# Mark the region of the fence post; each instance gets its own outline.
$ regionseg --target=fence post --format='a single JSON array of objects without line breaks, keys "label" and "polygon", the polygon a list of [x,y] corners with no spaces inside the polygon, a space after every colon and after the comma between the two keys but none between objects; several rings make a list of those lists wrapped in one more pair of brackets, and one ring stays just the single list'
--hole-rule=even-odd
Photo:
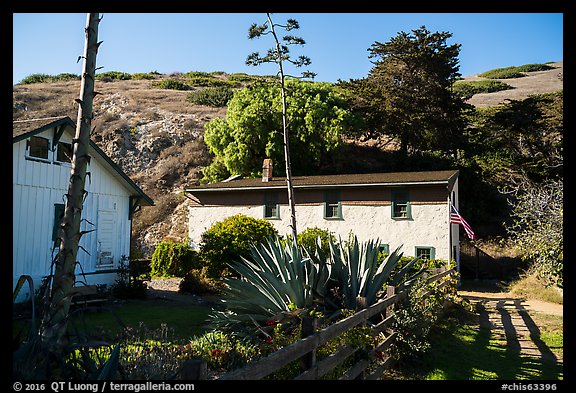
[{"label": "fence post", "polygon": [[180,372],[180,380],[207,380],[207,364],[204,360],[200,359],[188,359],[183,362]]},{"label": "fence post", "polygon": [[[390,286],[389,284],[386,288],[386,298],[390,298],[395,295],[396,290],[395,286]],[[392,315],[394,311],[394,305],[390,305],[385,309],[384,318],[386,318]]]},{"label": "fence post", "polygon": [[[306,315],[302,318],[301,327],[301,340],[315,333],[317,325],[317,318],[310,316]],[[299,360],[301,372],[303,372],[309,369],[315,365],[316,361],[316,348],[300,358]]]}]

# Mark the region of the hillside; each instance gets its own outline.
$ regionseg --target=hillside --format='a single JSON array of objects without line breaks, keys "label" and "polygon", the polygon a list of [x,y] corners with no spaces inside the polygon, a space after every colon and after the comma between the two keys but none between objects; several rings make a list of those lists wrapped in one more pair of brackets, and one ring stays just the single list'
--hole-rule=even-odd
[{"label": "hillside", "polygon": [[[211,163],[211,157],[203,141],[204,125],[212,119],[225,116],[227,109],[192,104],[185,99],[191,91],[154,88],[158,81],[169,79],[185,79],[183,74],[168,75],[155,75],[153,79],[96,81],[96,90],[101,93],[94,98],[93,140],[155,201],[156,206],[144,208],[134,216],[133,234],[136,248],[143,254],[149,256],[158,242],[167,238],[182,241],[187,237],[187,200],[183,192],[184,188],[198,183],[202,168]],[[77,115],[77,105],[74,100],[79,96],[80,82],[75,80],[19,85],[13,86],[13,120],[68,116],[75,121]],[[502,80],[515,88],[495,93],[475,94],[469,102],[477,106],[497,105],[507,99],[521,99],[533,94],[562,90],[563,62],[550,64],[556,68],[548,71],[534,72],[523,78]],[[229,80],[229,74],[214,73],[215,78],[225,81]],[[479,76],[469,76],[463,80],[477,80]],[[371,159],[369,153],[357,161]],[[237,88],[244,86],[244,82],[235,84]],[[193,91],[205,88],[194,86]]]}]

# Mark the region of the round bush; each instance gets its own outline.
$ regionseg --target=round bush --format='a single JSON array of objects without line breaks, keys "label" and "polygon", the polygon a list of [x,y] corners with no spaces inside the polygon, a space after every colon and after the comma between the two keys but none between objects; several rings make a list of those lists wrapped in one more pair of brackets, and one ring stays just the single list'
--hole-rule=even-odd
[{"label": "round bush", "polygon": [[304,230],[304,231],[298,234],[298,244],[306,248],[309,252],[313,254],[317,246],[317,239],[320,238],[321,249],[325,256],[330,252],[329,243],[330,238],[335,244],[336,239],[333,233],[327,230],[322,229],[317,227],[311,227]]},{"label": "round bush", "polygon": [[277,236],[278,232],[271,223],[263,219],[258,219],[240,214],[226,218],[222,221],[214,223],[211,227],[202,234],[201,241],[202,245],[200,251],[203,259],[206,264],[208,276],[215,278],[221,277],[228,267],[228,263],[235,261],[239,261],[241,256],[247,257],[250,252],[250,245],[261,243],[273,236]]},{"label": "round bush", "polygon": [[159,243],[154,252],[150,263],[151,269],[151,276],[156,277],[183,277],[192,269],[200,267],[198,253],[185,244],[169,241]]}]

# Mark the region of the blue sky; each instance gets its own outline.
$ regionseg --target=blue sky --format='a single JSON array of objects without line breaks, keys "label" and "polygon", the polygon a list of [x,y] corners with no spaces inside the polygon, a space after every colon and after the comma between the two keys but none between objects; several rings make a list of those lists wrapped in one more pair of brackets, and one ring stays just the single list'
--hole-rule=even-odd
[{"label": "blue sky", "polygon": [[[495,68],[533,63],[563,60],[563,13],[276,13],[271,15],[275,23],[284,23],[289,17],[298,20],[301,28],[292,33],[305,39],[306,46],[292,48],[293,56],[306,55],[313,61],[309,68],[318,75],[315,80],[333,82],[365,77],[372,66],[367,51],[374,42],[387,42],[401,31],[408,32],[423,25],[432,32],[445,31],[454,34],[447,44],[461,43],[460,62],[460,73],[465,76],[479,73]],[[275,74],[277,70],[270,65],[255,67],[245,65],[246,56],[255,51],[265,52],[272,44],[271,37],[249,40],[247,34],[249,26],[253,23],[262,24],[266,18],[265,13],[104,13],[99,28],[98,38],[102,43],[97,58],[97,65],[104,67],[96,72],[119,71],[131,73],[156,71],[163,73],[198,71],[223,71],[228,73]],[[75,62],[84,50],[84,29],[86,22],[86,13],[14,13],[13,18],[13,85],[32,74],[81,73],[82,62]],[[294,75],[302,70],[288,69]]]}]

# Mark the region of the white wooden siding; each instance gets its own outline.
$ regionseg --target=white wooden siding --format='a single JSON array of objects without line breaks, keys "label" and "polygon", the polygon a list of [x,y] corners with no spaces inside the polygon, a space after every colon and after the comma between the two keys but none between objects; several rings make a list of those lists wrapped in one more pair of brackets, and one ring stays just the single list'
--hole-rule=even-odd
[{"label": "white wooden siding", "polygon": [[[62,163],[57,164],[37,161],[25,158],[26,140],[13,143],[13,271],[14,286],[20,275],[27,274],[32,276],[38,286],[42,277],[50,273],[53,246],[52,233],[54,222],[54,204],[65,204],[64,196],[67,191],[71,168],[70,164]],[[114,267],[118,267],[118,261],[124,255],[128,257],[130,250],[129,191],[93,156],[87,170],[91,174],[86,179],[85,187],[88,192],[83,207],[81,230],[86,231],[96,228],[99,210],[113,211],[116,217],[115,233],[111,240],[114,260]],[[97,230],[83,235],[79,244],[91,254],[89,255],[80,248],[77,257],[82,267],[77,267],[76,274],[97,272]],[[86,277],[92,283],[113,283],[116,276],[103,274]],[[72,135],[65,132],[60,141],[71,143]],[[38,135],[52,139],[53,130],[48,130]]]}]

